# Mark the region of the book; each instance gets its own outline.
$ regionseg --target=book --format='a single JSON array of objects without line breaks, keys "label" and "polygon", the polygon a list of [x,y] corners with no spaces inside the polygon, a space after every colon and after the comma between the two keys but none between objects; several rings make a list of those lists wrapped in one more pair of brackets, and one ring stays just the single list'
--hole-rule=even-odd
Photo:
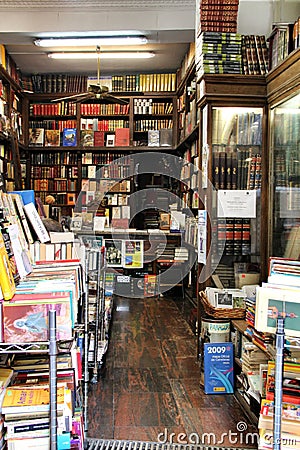
[{"label": "book", "polygon": [[129,128],[116,128],[115,131],[115,146],[129,146],[130,144],[130,137]]},{"label": "book", "polygon": [[[103,131],[98,130],[94,130],[94,146],[97,147],[104,147],[105,143],[105,132]],[[86,162],[86,164],[91,163],[93,162],[91,160],[90,162]]]},{"label": "book", "polygon": [[49,129],[51,130],[46,129],[48,130],[45,130],[45,146],[54,147],[59,147],[60,145],[60,132],[59,130],[55,130]]},{"label": "book", "polygon": [[80,133],[81,142],[81,146],[86,147],[93,147],[94,145],[94,131],[89,129],[85,129],[87,130],[81,130]]},{"label": "book", "polygon": [[65,291],[63,292],[58,292],[39,294],[15,294],[12,301],[3,305],[3,312],[4,330],[3,335],[5,343],[27,342],[48,341],[48,313],[51,309],[56,311],[57,334],[57,340],[67,340],[72,338],[72,319],[70,293]]},{"label": "book", "polygon": [[160,144],[160,134],[159,130],[149,130],[148,133],[148,146],[153,147],[158,147]]},{"label": "book", "polygon": [[7,387],[10,383],[14,374],[14,370],[10,368],[6,367],[0,367],[0,390],[1,390]]},{"label": "book", "polygon": [[12,271],[9,262],[8,254],[7,254],[3,237],[0,232],[0,285],[2,293],[4,300],[10,300],[13,296],[15,292],[16,287]]},{"label": "book", "polygon": [[[19,413],[23,414],[27,412],[29,413],[33,411],[38,412],[50,411],[50,402],[49,387],[36,385],[33,387],[24,387],[14,386],[7,388],[3,400],[1,409],[3,414]],[[71,393],[69,389],[64,387],[58,387],[57,392],[57,410],[64,410],[70,402]]]},{"label": "book", "polygon": [[75,128],[65,128],[63,129],[62,138],[62,145],[65,146],[71,146],[73,147],[77,145],[77,129]]},{"label": "book", "polygon": [[40,217],[34,204],[34,203],[31,202],[23,206],[25,212],[27,217],[33,228],[40,242],[46,242],[50,241],[50,237]]},{"label": "book", "polygon": [[44,128],[29,128],[29,138],[28,145],[31,146],[43,146],[44,144],[44,138],[45,132]]}]

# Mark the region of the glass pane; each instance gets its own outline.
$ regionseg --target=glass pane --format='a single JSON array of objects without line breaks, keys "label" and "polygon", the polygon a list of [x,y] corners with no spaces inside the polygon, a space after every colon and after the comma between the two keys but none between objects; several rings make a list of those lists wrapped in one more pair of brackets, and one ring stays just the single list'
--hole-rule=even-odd
[{"label": "glass pane", "polygon": [[[218,107],[212,109],[212,182],[220,197],[220,190],[236,192],[230,196],[233,206],[230,217],[216,210],[216,219],[213,223],[213,250],[212,255],[213,261],[219,259],[219,264],[215,272],[221,276],[221,271],[227,274],[222,276],[222,281],[225,287],[239,287],[238,272],[251,272],[260,273],[260,237],[261,213],[260,200],[262,145],[262,120],[263,112],[262,108],[232,107]],[[241,207],[242,203],[248,204],[245,198],[247,195],[255,200],[248,205],[253,205],[254,214],[250,218],[249,212]],[[256,191],[253,197],[245,191]],[[223,193],[228,197],[229,193]]]},{"label": "glass pane", "polygon": [[270,178],[273,182],[271,197],[271,214],[273,225],[272,240],[270,246],[271,252],[271,256],[299,259],[300,249],[300,142],[299,138],[300,128],[300,92],[298,94],[271,110],[272,150],[271,154],[272,158],[270,167],[272,172]]}]

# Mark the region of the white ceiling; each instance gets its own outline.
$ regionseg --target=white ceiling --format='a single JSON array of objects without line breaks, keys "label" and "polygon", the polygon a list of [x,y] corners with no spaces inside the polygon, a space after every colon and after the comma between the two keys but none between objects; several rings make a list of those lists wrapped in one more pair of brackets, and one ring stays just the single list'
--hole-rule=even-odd
[{"label": "white ceiling", "polygon": [[[0,0],[0,43],[4,44],[23,73],[72,73],[96,75],[96,61],[56,61],[48,59],[47,54],[51,49],[42,49],[33,45],[33,38],[56,35],[63,33],[71,35],[75,32],[95,34],[101,31],[125,31],[136,30],[147,36],[149,41],[142,49],[154,51],[157,55],[149,60],[120,61],[119,60],[101,60],[101,74],[175,71],[180,65],[190,42],[194,40],[196,0],[50,0]],[[300,13],[300,0],[240,0],[238,20],[238,31],[245,34],[269,34],[274,21],[293,21]],[[116,50],[116,48],[103,47],[102,50]]]}]

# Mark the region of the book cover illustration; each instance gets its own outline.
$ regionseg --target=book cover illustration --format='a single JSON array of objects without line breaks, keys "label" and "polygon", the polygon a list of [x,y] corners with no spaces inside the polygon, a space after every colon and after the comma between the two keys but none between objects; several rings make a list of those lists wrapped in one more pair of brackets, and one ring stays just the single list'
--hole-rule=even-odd
[{"label": "book cover illustration", "polygon": [[94,145],[94,131],[89,129],[85,129],[87,130],[81,130],[81,136],[80,134],[81,140],[81,145],[84,147],[93,147]]},{"label": "book cover illustration", "polygon": [[57,299],[51,301],[47,300],[46,295],[44,302],[34,304],[34,300],[30,305],[30,299],[30,294],[27,302],[11,302],[4,305],[3,317],[4,325],[4,340],[6,343],[27,342],[48,341],[48,313],[51,309],[56,311],[57,335],[57,340],[67,340],[72,339],[72,328],[70,302],[69,295],[57,296]]},{"label": "book cover illustration", "polygon": [[77,132],[76,128],[64,128],[63,130],[62,141],[62,145],[65,146],[76,146],[77,144],[77,136],[76,132]]},{"label": "book cover illustration", "polygon": [[124,240],[123,243],[123,248],[122,252],[123,260],[123,267],[126,268],[142,268],[143,266],[143,241],[141,240]]},{"label": "book cover illustration", "polygon": [[44,138],[45,132],[44,128],[29,128],[29,142],[28,142],[30,146],[43,146],[44,144]]},{"label": "book cover illustration", "polygon": [[45,146],[54,147],[59,147],[60,145],[60,131],[58,130],[54,130],[50,129],[52,130],[45,130]]},{"label": "book cover illustration", "polygon": [[107,266],[110,267],[122,267],[122,240],[110,239],[105,239],[104,241],[104,245],[106,249],[106,254]]},{"label": "book cover illustration", "polygon": [[204,389],[206,394],[228,394],[234,392],[234,384],[233,351],[233,343],[204,343]]}]

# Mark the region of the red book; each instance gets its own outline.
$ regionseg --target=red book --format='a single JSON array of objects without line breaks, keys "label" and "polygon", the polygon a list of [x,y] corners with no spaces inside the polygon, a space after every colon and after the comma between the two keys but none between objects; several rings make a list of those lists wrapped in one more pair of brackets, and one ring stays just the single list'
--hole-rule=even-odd
[{"label": "red book", "polygon": [[105,133],[106,132],[102,131],[95,130],[94,133],[94,146],[97,147],[103,147],[105,144]]},{"label": "red book", "polygon": [[130,145],[130,141],[129,128],[116,128],[115,131],[115,146],[128,146]]}]

